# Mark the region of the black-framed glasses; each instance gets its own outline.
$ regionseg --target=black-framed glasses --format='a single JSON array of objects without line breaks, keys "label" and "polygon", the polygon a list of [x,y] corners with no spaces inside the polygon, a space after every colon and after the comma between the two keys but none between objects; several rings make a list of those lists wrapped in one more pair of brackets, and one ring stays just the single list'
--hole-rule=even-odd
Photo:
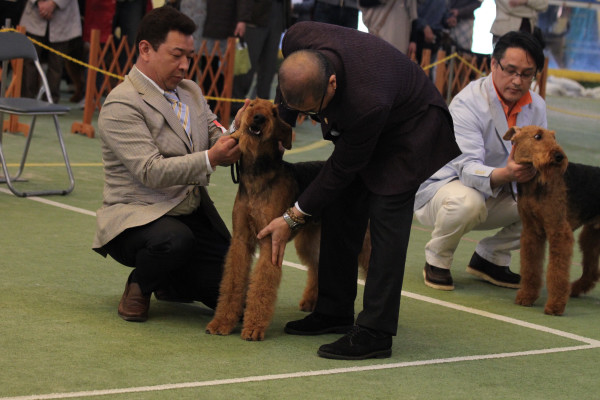
[{"label": "black-framed glasses", "polygon": [[496,60],[501,69],[504,73],[508,75],[512,78],[516,77],[520,77],[523,81],[530,81],[535,77],[536,71],[530,71],[521,73],[517,72],[514,68],[506,68],[501,64],[499,60]]},{"label": "black-framed glasses", "polygon": [[298,112],[311,117],[317,116],[321,113],[324,100],[325,97],[327,93],[327,86],[326,86],[319,105],[318,111],[303,111],[290,107],[282,97],[282,103],[283,107],[291,111]]}]

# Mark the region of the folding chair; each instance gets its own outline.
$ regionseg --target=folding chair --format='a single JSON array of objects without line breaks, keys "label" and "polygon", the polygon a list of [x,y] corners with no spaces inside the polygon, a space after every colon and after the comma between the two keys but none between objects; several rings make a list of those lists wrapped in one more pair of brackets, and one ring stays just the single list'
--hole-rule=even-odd
[{"label": "folding chair", "polygon": [[[17,196],[21,197],[53,194],[66,195],[74,189],[74,179],[57,117],[68,112],[69,107],[52,103],[49,86],[44,72],[39,61],[36,50],[32,42],[23,34],[15,32],[0,32],[0,61],[2,61],[2,84],[0,90],[0,159],[4,176],[0,176],[0,183],[6,183],[11,191]],[[70,185],[67,189],[32,191],[26,192],[17,190],[12,182],[23,181],[20,177],[23,171],[33,135],[36,119],[40,115],[48,115],[53,117],[55,127],[68,175]],[[4,113],[28,116],[32,116],[31,122],[19,168],[16,174],[12,176],[9,173],[2,143]],[[34,62],[43,84],[36,99],[28,98],[18,98],[4,97],[5,91],[8,84],[8,68],[10,60],[19,58],[30,59]],[[47,101],[41,100],[44,93]]]}]

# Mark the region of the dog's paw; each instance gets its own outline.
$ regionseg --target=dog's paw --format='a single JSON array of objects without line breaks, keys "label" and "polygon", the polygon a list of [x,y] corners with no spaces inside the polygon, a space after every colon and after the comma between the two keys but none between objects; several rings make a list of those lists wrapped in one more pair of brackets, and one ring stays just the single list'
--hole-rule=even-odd
[{"label": "dog's paw", "polygon": [[522,290],[519,290],[516,295],[515,301],[515,305],[516,304],[524,306],[532,306],[537,299],[538,298],[537,294],[528,293]]},{"label": "dog's paw", "polygon": [[548,302],[545,307],[544,312],[549,315],[559,316],[563,315],[566,305],[567,304],[561,303],[552,303]]},{"label": "dog's paw", "polygon": [[265,333],[265,329],[263,328],[244,328],[241,334],[241,338],[247,341],[263,341],[264,339]]},{"label": "dog's paw", "polygon": [[306,312],[310,312],[314,311],[316,304],[316,299],[309,298],[309,299],[304,298],[300,301],[299,305],[299,309],[302,311]]},{"label": "dog's paw", "polygon": [[235,325],[234,324],[226,323],[215,318],[208,324],[205,331],[207,334],[220,335],[229,335],[232,331]]},{"label": "dog's paw", "polygon": [[586,293],[591,290],[594,286],[594,283],[586,283],[581,279],[578,280],[572,283],[570,293],[570,297],[578,297],[582,294]]}]

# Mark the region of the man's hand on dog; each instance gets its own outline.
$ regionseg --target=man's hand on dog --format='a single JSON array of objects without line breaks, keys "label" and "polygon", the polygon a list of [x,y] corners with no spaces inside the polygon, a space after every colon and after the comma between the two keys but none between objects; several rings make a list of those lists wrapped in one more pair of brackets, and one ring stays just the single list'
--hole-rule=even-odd
[{"label": "man's hand on dog", "polygon": [[216,142],[208,151],[208,155],[209,161],[213,169],[219,165],[223,166],[232,164],[240,158],[241,152],[238,143],[234,138],[227,136],[221,136]]},{"label": "man's hand on dog", "polygon": [[258,233],[257,238],[260,240],[270,235],[272,238],[272,263],[280,267],[282,266],[283,259],[286,245],[291,236],[291,231],[289,226],[285,221],[283,217],[278,217],[270,222],[269,224]]},{"label": "man's hand on dog", "polygon": [[491,187],[494,188],[510,182],[516,182],[521,183],[526,182],[534,178],[537,172],[534,166],[530,163],[517,163],[514,159],[515,146],[513,146],[510,153],[505,167],[494,169],[490,177]]}]

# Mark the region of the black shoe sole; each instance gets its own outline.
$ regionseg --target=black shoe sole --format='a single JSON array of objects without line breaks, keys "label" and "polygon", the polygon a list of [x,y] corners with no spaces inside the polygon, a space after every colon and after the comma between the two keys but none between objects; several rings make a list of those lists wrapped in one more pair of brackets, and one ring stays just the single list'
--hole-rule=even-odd
[{"label": "black shoe sole", "polygon": [[351,356],[353,355],[344,355],[336,354],[325,352],[321,350],[318,350],[317,355],[323,358],[343,360],[362,360],[374,358],[387,358],[391,357],[392,351],[391,349],[386,349],[384,350],[380,350],[361,355]]},{"label": "black shoe sole", "polygon": [[325,328],[321,330],[315,331],[302,331],[287,327],[288,326],[284,327],[284,332],[288,334],[294,335],[309,336],[319,335],[331,333],[345,334],[352,329],[353,325],[346,325],[344,326],[337,326]]},{"label": "black shoe sole", "polygon": [[519,289],[521,284],[517,284],[499,281],[495,279],[487,274],[474,268],[470,266],[467,266],[466,271],[468,273],[484,280],[497,286],[506,288]]}]

